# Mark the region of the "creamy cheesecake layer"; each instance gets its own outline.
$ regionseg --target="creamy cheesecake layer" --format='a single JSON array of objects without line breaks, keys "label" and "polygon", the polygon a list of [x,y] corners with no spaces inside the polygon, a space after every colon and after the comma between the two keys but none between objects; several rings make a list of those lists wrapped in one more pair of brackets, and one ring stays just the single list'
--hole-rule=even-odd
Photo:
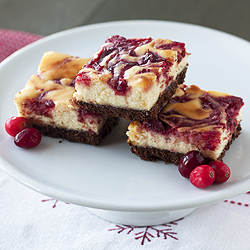
[{"label": "creamy cheesecake layer", "polygon": [[85,65],[79,73],[76,79],[76,92],[74,95],[77,101],[102,105],[109,105],[114,107],[125,108],[140,110],[150,110],[155,104],[161,95],[167,88],[187,66],[187,60],[188,54],[186,51],[183,43],[173,42],[167,39],[137,38],[128,39],[118,36],[114,36],[109,38],[99,51],[93,56],[89,63]]},{"label": "creamy cheesecake layer", "polygon": [[15,103],[18,110],[19,116],[30,117],[36,124],[43,125],[50,125],[67,129],[82,131],[90,131],[96,133],[98,133],[107,119],[107,115],[102,115],[92,114],[82,109],[70,101],[73,97],[75,91],[74,87],[61,85],[50,80],[46,81],[35,75],[33,75],[26,85],[24,89],[19,92],[15,97]]},{"label": "creamy cheesecake layer", "polygon": [[183,86],[179,87],[174,96],[158,115],[157,119],[147,122],[133,122],[129,125],[127,133],[128,138],[128,142],[136,146],[143,147],[151,147],[184,154],[192,150],[198,150],[202,152],[206,158],[217,159],[231,140],[237,129],[242,118],[242,110],[243,102],[241,98],[236,97],[223,93],[211,91],[206,92],[193,85],[188,87]]}]

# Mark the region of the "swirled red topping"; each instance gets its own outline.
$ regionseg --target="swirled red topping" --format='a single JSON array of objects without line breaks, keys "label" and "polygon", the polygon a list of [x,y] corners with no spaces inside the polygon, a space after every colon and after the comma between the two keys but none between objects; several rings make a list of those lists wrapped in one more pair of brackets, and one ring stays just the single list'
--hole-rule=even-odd
[{"label": "swirled red topping", "polygon": [[88,70],[83,70],[86,69],[92,69],[97,74],[108,74],[110,75],[107,80],[107,84],[114,90],[116,95],[125,95],[130,91],[130,87],[128,84],[128,77],[126,77],[126,72],[133,67],[139,67],[139,70],[136,70],[135,74],[154,73],[158,80],[161,74],[168,80],[168,72],[173,63],[179,63],[187,55],[184,43],[176,42],[166,39],[152,39],[151,37],[145,38],[133,38],[127,39],[124,37],[117,35],[116,36],[112,36],[107,39],[102,47],[88,63],[84,66],[82,71],[80,71],[76,79],[76,81],[86,85],[90,85],[92,80]]},{"label": "swirled red topping", "polygon": [[25,104],[23,104],[28,111],[27,110],[27,115],[30,111],[30,113],[34,113],[37,115],[45,116],[47,117],[51,117],[51,112],[55,106],[55,104],[53,100],[49,99],[45,99],[47,92],[42,92],[37,98],[26,100]]},{"label": "swirled red topping", "polygon": [[190,86],[183,86],[178,89],[175,96],[170,99],[155,119],[140,124],[142,128],[166,135],[176,135],[181,137],[185,141],[189,141],[191,140],[204,142],[203,145],[203,149],[214,150],[220,142],[221,129],[225,129],[232,134],[235,131],[238,124],[237,118],[239,115],[240,110],[244,104],[242,98],[222,93],[209,91],[207,92],[200,89],[197,86],[194,85]]}]

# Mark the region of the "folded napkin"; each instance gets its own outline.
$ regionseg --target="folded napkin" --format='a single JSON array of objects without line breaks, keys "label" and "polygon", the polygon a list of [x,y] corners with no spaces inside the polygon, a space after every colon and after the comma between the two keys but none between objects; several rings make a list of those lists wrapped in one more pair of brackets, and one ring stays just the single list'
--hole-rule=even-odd
[{"label": "folded napkin", "polygon": [[[212,205],[199,208],[189,215],[176,221],[161,225],[144,227],[136,227],[111,223],[101,219],[93,215],[83,207],[50,198],[34,191],[22,185],[11,178],[0,169],[0,250],[52,249],[57,250],[71,249],[75,250],[88,249],[92,250],[109,249],[127,249],[131,250],[144,249],[164,249],[187,250],[200,249],[198,250],[215,249],[238,250],[250,249],[250,194],[246,193],[225,201]],[[41,36],[15,31],[4,30],[0,29],[0,61],[5,58],[18,49],[42,37]]]}]

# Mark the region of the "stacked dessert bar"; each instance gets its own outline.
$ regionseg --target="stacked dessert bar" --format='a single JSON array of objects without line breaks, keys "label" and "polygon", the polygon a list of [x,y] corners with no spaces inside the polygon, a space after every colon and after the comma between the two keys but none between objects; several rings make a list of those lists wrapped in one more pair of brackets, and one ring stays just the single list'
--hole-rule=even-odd
[{"label": "stacked dessert bar", "polygon": [[20,92],[16,94],[14,101],[17,107],[19,116],[26,117],[33,121],[34,127],[38,129],[42,134],[47,136],[66,139],[70,141],[79,142],[95,145],[99,144],[118,122],[119,118],[114,118],[104,114],[95,114],[77,105],[72,101],[75,90],[74,86],[76,75],[82,67],[90,59],[85,59],[51,51],[44,54],[40,62],[37,75],[33,75],[24,88]]},{"label": "stacked dessert bar", "polygon": [[137,38],[127,39],[120,36],[113,36],[108,38],[102,47],[82,69],[77,76],[75,85],[76,91],[74,96],[78,104],[87,109],[94,112],[104,113],[129,120],[148,120],[154,118],[161,108],[164,102],[171,98],[179,84],[183,83],[187,67],[187,54],[183,43],[173,42],[167,39]]},{"label": "stacked dessert bar", "polygon": [[127,132],[128,138],[128,143],[131,147],[131,151],[145,160],[153,161],[158,158],[164,161],[178,165],[182,156],[188,152],[194,150],[199,150],[207,160],[221,160],[225,154],[233,140],[240,134],[241,129],[240,120],[241,122],[243,102],[241,98],[218,92],[200,90],[196,85],[187,86],[183,85],[178,88],[174,96],[168,101],[163,106],[161,110],[155,118],[145,122],[135,121],[130,124]]}]

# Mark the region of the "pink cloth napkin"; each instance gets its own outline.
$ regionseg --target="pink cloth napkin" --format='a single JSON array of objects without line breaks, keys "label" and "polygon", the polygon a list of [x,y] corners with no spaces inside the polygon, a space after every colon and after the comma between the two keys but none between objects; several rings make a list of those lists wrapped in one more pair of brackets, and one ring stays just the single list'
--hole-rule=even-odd
[{"label": "pink cloth napkin", "polygon": [[[52,249],[55,250],[73,249],[77,250],[86,249],[94,250],[105,249],[127,249],[131,250],[136,249],[155,249],[159,250],[164,249],[186,250],[195,249],[204,250],[215,249],[238,250],[250,249],[250,194],[246,193],[222,202],[197,209],[193,213],[186,217],[173,222],[157,226],[138,227],[128,226],[107,222],[93,215],[83,207],[56,200],[31,190],[15,181],[1,170],[0,171],[0,250]],[[40,36],[16,31],[0,30],[0,61],[2,60],[18,49],[42,37]]]},{"label": "pink cloth napkin", "polygon": [[31,34],[29,33],[11,30],[0,29],[0,62],[6,58],[14,52],[19,49],[30,43],[35,41],[41,38],[43,36]]}]

